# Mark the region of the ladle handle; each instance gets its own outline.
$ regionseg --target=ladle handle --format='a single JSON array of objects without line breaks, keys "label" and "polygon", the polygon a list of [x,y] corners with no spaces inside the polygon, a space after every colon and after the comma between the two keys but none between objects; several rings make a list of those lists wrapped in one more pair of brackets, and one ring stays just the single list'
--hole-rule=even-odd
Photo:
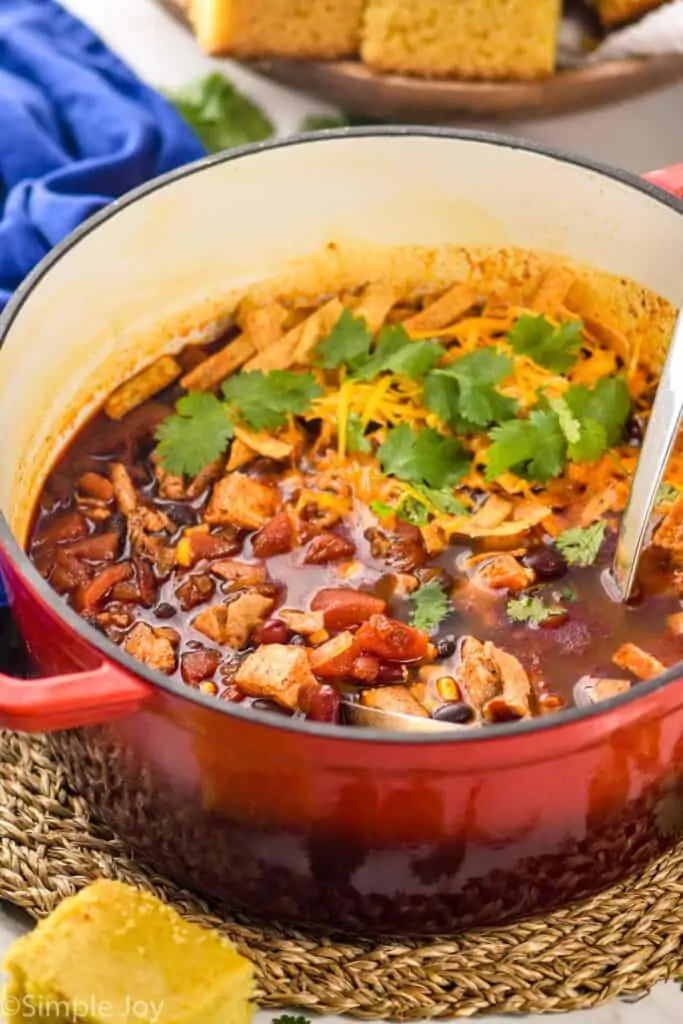
[{"label": "ladle handle", "polygon": [[658,493],[676,440],[683,413],[683,315],[679,315],[674,331],[652,410],[618,539],[613,571],[620,599],[625,601],[630,597],[636,578],[639,561]]}]

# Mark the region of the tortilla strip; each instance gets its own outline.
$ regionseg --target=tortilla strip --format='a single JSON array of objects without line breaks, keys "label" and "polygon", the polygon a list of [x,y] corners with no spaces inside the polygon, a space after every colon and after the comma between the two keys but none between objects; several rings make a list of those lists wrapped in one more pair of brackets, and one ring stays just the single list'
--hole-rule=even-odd
[{"label": "tortilla strip", "polygon": [[284,324],[288,315],[288,310],[283,306],[277,303],[262,307],[249,306],[245,303],[244,308],[240,308],[237,319],[240,326],[249,338],[257,352],[264,350],[281,339],[284,333]]},{"label": "tortilla strip", "polygon": [[368,286],[354,312],[354,317],[362,317],[366,322],[368,329],[374,334],[383,326],[389,313],[400,297],[400,293],[392,286],[385,283],[376,283]]},{"label": "tortilla strip", "polygon": [[457,284],[424,310],[405,321],[403,325],[409,334],[427,331],[434,331],[452,324],[466,313],[475,303],[477,296],[476,291],[468,285]]},{"label": "tortilla strip", "polygon": [[318,342],[330,332],[343,312],[344,308],[338,299],[334,298],[308,317],[266,350],[255,355],[246,365],[247,371],[260,370],[267,373],[273,370],[285,370],[295,364],[305,364]]},{"label": "tortilla strip", "polygon": [[557,263],[548,268],[542,279],[532,305],[533,309],[539,313],[544,314],[555,315],[564,303],[575,280],[575,274],[568,268]]},{"label": "tortilla strip", "polygon": [[202,362],[181,379],[181,384],[187,391],[206,391],[210,390],[244,364],[253,354],[255,350],[250,338],[246,334],[242,334],[228,344],[218,352]]},{"label": "tortilla strip", "polygon": [[120,420],[128,413],[171,384],[181,375],[182,368],[171,356],[164,356],[157,360],[118,388],[113,392],[104,407],[105,412],[111,419]]},{"label": "tortilla strip", "polygon": [[252,432],[236,426],[235,433],[236,438],[254,452],[264,457],[279,461],[285,460],[291,456],[294,449],[292,445],[276,438],[264,432]]}]

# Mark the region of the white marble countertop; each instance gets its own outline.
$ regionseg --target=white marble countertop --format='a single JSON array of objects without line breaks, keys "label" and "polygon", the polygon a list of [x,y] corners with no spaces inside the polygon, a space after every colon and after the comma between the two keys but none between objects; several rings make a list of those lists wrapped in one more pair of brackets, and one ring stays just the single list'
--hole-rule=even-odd
[{"label": "white marble countertop", "polygon": [[[179,86],[217,66],[266,109],[282,133],[292,132],[304,115],[327,108],[310,98],[267,82],[228,61],[213,61],[200,54],[188,34],[155,6],[152,0],[60,0],[65,6],[89,23],[151,84],[163,87]],[[555,119],[505,125],[501,130],[574,151],[639,173],[683,161],[683,83],[640,98],[600,110]],[[681,1024],[683,1020],[683,994],[676,985],[662,985],[638,1004],[626,1005],[613,1004],[597,1010],[554,1017],[557,1024]],[[0,957],[10,942],[28,928],[30,922],[14,909],[0,905]],[[259,1013],[256,1024],[268,1024],[272,1014]],[[503,1018],[489,1018],[490,1024],[503,1024]],[[328,1018],[323,1024],[335,1024],[342,1019]],[[530,1024],[542,1021],[541,1017],[526,1018]],[[481,124],[475,127],[495,129],[495,125]]]}]

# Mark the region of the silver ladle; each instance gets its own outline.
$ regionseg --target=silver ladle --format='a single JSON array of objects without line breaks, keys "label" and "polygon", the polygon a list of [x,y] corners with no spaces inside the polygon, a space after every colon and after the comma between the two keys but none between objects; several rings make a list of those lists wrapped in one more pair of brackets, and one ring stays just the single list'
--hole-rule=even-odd
[{"label": "silver ladle", "polygon": [[676,440],[683,415],[683,310],[676,321],[665,365],[661,376],[637,465],[626,509],[621,523],[612,575],[620,601],[627,601],[631,595],[636,580],[639,563],[658,493]]},{"label": "silver ladle", "polygon": [[417,732],[427,731],[453,733],[454,730],[462,730],[462,726],[433,719],[386,711],[381,709],[368,707],[347,699],[342,699],[342,704],[344,719],[350,724],[366,728],[371,728],[394,731]]}]

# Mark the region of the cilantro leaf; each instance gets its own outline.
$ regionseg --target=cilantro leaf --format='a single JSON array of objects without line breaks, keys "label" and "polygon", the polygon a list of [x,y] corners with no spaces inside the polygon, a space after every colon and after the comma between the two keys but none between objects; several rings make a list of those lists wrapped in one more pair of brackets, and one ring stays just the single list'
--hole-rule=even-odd
[{"label": "cilantro leaf", "polygon": [[563,599],[571,603],[576,603],[579,599],[577,592],[570,587],[566,586],[561,588],[560,595]]},{"label": "cilantro leaf", "polygon": [[631,398],[625,378],[621,376],[602,378],[592,390],[582,385],[574,385],[567,390],[564,397],[567,404],[576,418],[583,422],[589,419],[601,425],[605,430],[607,446],[612,447],[621,441],[625,425],[629,415],[631,406]]},{"label": "cilantro leaf", "polygon": [[248,143],[268,139],[274,132],[274,126],[257,105],[241,93],[221,74],[215,72],[176,92],[167,94],[168,99],[194,131],[209,152],[218,152]]},{"label": "cilantro leaf", "polygon": [[430,375],[425,382],[425,401],[428,407],[453,428],[483,427],[506,420],[513,416],[517,408],[515,400],[500,394],[493,386],[511,374],[514,362],[508,355],[492,347],[471,352]]},{"label": "cilantro leaf", "polygon": [[411,621],[412,625],[427,632],[433,632],[448,614],[450,609],[450,603],[448,597],[441,584],[438,580],[434,580],[421,587],[410,596],[413,606]]},{"label": "cilantro leaf", "polygon": [[566,322],[555,328],[543,315],[537,317],[526,315],[519,318],[507,335],[507,339],[513,349],[517,354],[529,356],[537,364],[557,373],[563,373],[572,367],[577,360],[582,341],[583,324],[579,321]]},{"label": "cilantro leaf", "polygon": [[453,494],[452,489],[447,488],[439,490],[423,485],[415,485],[417,490],[435,507],[441,512],[451,515],[464,515],[467,511],[467,507]]},{"label": "cilantro leaf", "polygon": [[358,412],[353,412],[348,416],[347,431],[347,447],[349,452],[357,452],[365,454],[371,453],[372,445],[365,435],[365,428],[362,422],[362,418]]},{"label": "cilantro leaf", "polygon": [[324,392],[311,373],[298,374],[276,369],[265,375],[262,371],[244,372],[228,378],[222,385],[223,396],[238,411],[247,425],[254,430],[275,430],[287,424],[287,414],[300,414],[308,409],[312,400]]},{"label": "cilantro leaf", "polygon": [[194,475],[223,454],[234,431],[233,425],[228,416],[226,408],[214,394],[199,392],[190,392],[177,402],[175,414],[164,419],[158,427],[155,435],[158,442],[157,452],[164,468],[170,473]]},{"label": "cilantro leaf", "polygon": [[527,623],[537,625],[557,614],[559,609],[546,606],[540,598],[527,595],[523,595],[509,600],[506,608],[508,616],[512,622]]},{"label": "cilantro leaf", "polygon": [[390,431],[377,453],[384,472],[407,482],[420,485],[424,484],[437,490],[456,484],[468,470],[468,461],[461,443],[452,437],[445,437],[431,428],[426,428],[417,433],[405,422]]},{"label": "cilantro leaf", "polygon": [[436,364],[443,354],[443,349],[438,343],[430,341],[413,341],[400,323],[382,329],[379,335],[377,345],[366,363],[358,368],[355,375],[363,381],[372,381],[383,372],[391,372],[409,377],[414,380],[420,379]]},{"label": "cilantro leaf", "polygon": [[605,521],[599,521],[586,528],[577,528],[566,530],[557,537],[556,546],[566,559],[569,564],[586,567],[592,565],[596,560],[605,538],[606,526]]},{"label": "cilantro leaf", "polygon": [[373,337],[364,318],[354,317],[350,310],[344,309],[329,335],[317,345],[317,362],[325,369],[335,369],[345,364],[354,372],[369,361]]},{"label": "cilantro leaf", "polygon": [[577,442],[569,444],[568,449],[569,458],[574,462],[595,462],[608,449],[607,434],[604,426],[593,419],[587,418],[580,423],[580,436]]},{"label": "cilantro leaf", "polygon": [[551,410],[534,409],[528,419],[515,419],[494,428],[489,435],[493,443],[487,453],[486,478],[490,481],[510,470],[528,479],[543,482],[561,473],[566,461],[567,443],[556,413]]},{"label": "cilantro leaf", "polygon": [[659,488],[656,497],[656,505],[659,506],[670,504],[676,501],[680,493],[676,487],[664,481]]},{"label": "cilantro leaf", "polygon": [[397,516],[397,509],[385,503],[378,501],[373,501],[369,504],[371,510],[379,519]]},{"label": "cilantro leaf", "polygon": [[414,525],[419,527],[424,526],[429,522],[430,514],[427,508],[412,495],[407,495],[399,501],[396,511],[397,516],[401,519]]},{"label": "cilantro leaf", "polygon": [[571,444],[576,444],[580,442],[581,436],[581,425],[572,412],[566,401],[562,398],[552,398],[547,400],[549,407],[557,414],[560,427],[567,441]]}]

